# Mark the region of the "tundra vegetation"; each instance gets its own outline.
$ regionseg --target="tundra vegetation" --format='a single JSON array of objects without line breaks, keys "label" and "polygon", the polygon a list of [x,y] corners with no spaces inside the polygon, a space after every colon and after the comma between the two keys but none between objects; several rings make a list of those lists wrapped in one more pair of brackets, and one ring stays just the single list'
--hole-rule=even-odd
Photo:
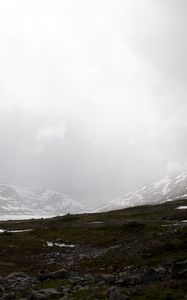
[{"label": "tundra vegetation", "polygon": [[142,206],[116,211],[102,213],[59,216],[54,218],[47,219],[0,222],[0,299],[68,299],[72,300],[77,299],[85,300],[98,299],[120,300],[127,299],[135,300],[152,299],[170,300],[175,299],[186,299],[187,295],[187,236],[186,209],[176,209],[180,206],[186,207],[187,201],[183,199],[152,206]]}]

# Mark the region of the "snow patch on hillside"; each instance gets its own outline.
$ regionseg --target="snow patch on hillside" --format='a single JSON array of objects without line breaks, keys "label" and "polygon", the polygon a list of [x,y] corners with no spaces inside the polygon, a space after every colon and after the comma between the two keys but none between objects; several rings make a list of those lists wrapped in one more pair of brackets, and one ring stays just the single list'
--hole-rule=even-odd
[{"label": "snow patch on hillside", "polygon": [[131,207],[143,205],[151,205],[158,204],[178,199],[187,199],[187,172],[178,175],[166,176],[158,181],[143,187],[134,192],[128,193],[120,197],[110,201],[105,205],[96,210],[96,212],[100,212],[105,211],[121,209]]},{"label": "snow patch on hillside", "polygon": [[19,219],[23,217],[23,219],[27,218],[44,217],[49,217],[68,214],[68,213],[73,214],[87,212],[90,210],[84,205],[72,199],[66,195],[62,193],[47,189],[45,190],[41,188],[21,187],[13,185],[0,184],[0,218],[1,220],[5,218],[12,219],[14,218]]}]

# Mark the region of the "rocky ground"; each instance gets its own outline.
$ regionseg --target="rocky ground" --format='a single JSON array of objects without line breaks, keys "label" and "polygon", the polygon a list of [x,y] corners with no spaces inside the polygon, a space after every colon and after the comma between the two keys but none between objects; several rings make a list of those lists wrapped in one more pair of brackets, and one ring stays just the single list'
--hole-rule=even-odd
[{"label": "rocky ground", "polygon": [[187,257],[186,253],[187,237],[186,209],[177,210],[177,206],[186,206],[187,200],[178,200],[155,206],[145,206],[112,212],[96,214],[68,215],[51,219],[0,222],[0,299],[25,299],[29,300],[46,299],[77,299],[86,300],[97,299],[120,300],[127,299],[136,300],[147,299],[151,300],[158,299],[168,300],[177,299],[187,299]]}]

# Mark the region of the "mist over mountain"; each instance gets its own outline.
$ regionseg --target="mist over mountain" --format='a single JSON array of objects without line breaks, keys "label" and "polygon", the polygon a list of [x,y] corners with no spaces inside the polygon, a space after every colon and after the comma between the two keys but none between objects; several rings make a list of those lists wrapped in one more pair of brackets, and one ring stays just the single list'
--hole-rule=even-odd
[{"label": "mist over mountain", "polygon": [[13,186],[15,185],[0,184],[0,218],[4,216],[11,217],[15,216],[18,218],[21,216],[28,218],[29,217],[48,217],[60,215],[64,215],[68,213],[74,214],[76,213],[87,212],[88,208],[82,204],[72,199],[66,195],[52,190],[39,188],[25,187]]},{"label": "mist over mountain", "polygon": [[163,177],[166,171],[187,170],[187,115],[187,44],[185,36],[187,35],[187,1],[181,0],[141,0],[116,0],[100,1],[70,0],[66,1],[42,0],[38,1],[10,0],[0,2],[0,167],[0,181],[22,186],[36,186],[49,187],[53,190],[68,194],[89,206],[96,208],[113,199],[159,177]]},{"label": "mist over mountain", "polygon": [[[23,187],[5,184],[0,184],[0,218],[6,216],[11,218],[14,216],[18,218],[22,216],[27,218],[32,217],[48,217],[69,214],[76,214],[80,213],[93,212],[93,209],[84,205],[62,193],[48,189],[29,187]],[[109,202],[95,210],[95,212],[109,211],[143,205],[151,205],[158,204],[178,199],[183,199],[187,198],[187,172],[182,173],[182,174],[166,176],[159,180],[143,187],[133,192],[128,193]]]},{"label": "mist over mountain", "polygon": [[187,198],[187,172],[176,175],[165,176],[165,177],[157,181],[143,187],[134,192],[131,192],[124,195],[109,202],[105,205],[96,210],[98,212],[103,211],[107,211],[120,209],[142,205],[151,205],[158,204],[173,200]]}]

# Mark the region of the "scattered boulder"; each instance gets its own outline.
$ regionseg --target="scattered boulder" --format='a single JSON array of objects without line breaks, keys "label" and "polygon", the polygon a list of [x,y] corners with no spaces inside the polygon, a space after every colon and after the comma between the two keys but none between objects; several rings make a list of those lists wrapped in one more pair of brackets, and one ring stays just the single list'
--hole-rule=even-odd
[{"label": "scattered boulder", "polygon": [[0,284],[4,285],[2,284],[4,284],[4,279],[1,275],[0,278]]},{"label": "scattered boulder", "polygon": [[159,273],[159,270],[158,272],[154,269],[152,268],[150,268],[146,270],[142,277],[142,281],[145,283],[148,283],[158,281],[162,278],[161,277]]},{"label": "scattered boulder", "polygon": [[40,269],[42,270],[39,270],[37,277],[38,280],[40,281],[44,281],[48,279],[49,279],[49,275],[47,271],[44,269]]},{"label": "scattered boulder", "polygon": [[157,274],[159,274],[160,277],[164,277],[166,275],[167,271],[164,267],[160,266],[162,267],[159,267],[154,269]]},{"label": "scattered boulder", "polygon": [[4,300],[15,300],[16,298],[16,297],[15,293],[11,292],[9,293],[5,293],[1,299]]},{"label": "scattered boulder", "polygon": [[71,293],[71,289],[65,286],[61,286],[59,287],[58,288],[58,292],[60,292],[61,296],[65,296],[63,297],[70,295]]},{"label": "scattered boulder", "polygon": [[111,285],[115,283],[116,279],[114,275],[110,274],[99,274],[101,275],[97,275],[94,280],[95,283],[98,284],[102,282],[108,285]]},{"label": "scattered boulder", "polygon": [[112,285],[110,284],[114,284],[116,279],[114,275],[110,274],[102,274],[101,277],[103,281],[107,284]]},{"label": "scattered boulder", "polygon": [[140,284],[142,281],[142,275],[138,273],[121,272],[119,275],[119,277],[117,281],[116,280],[116,284],[123,286],[126,286]]},{"label": "scattered boulder", "polygon": [[9,288],[25,288],[30,285],[38,282],[36,278],[31,277],[27,274],[23,272],[13,272],[15,273],[10,273],[5,279],[5,283],[7,284]]},{"label": "scattered boulder", "polygon": [[129,300],[131,299],[127,296],[120,293],[119,291],[112,287],[112,288],[108,290],[108,300]]},{"label": "scattered boulder", "polygon": [[162,263],[162,265],[167,266],[165,267],[169,267],[173,266],[176,261],[177,260],[173,259],[167,258],[169,259],[165,259]]},{"label": "scattered boulder", "polygon": [[184,270],[177,272],[175,271],[173,274],[173,278],[176,279],[187,279],[187,269],[184,269]]},{"label": "scattered boulder", "polygon": [[65,269],[61,269],[56,271],[55,271],[48,274],[48,277],[51,279],[69,279],[71,277],[71,273]]},{"label": "scattered boulder", "polygon": [[85,274],[84,277],[87,283],[93,283],[94,281],[94,277],[90,274]]},{"label": "scattered boulder", "polygon": [[60,294],[57,290],[53,288],[48,288],[50,289],[43,289],[36,291],[32,290],[29,294],[26,299],[29,300],[40,300],[55,299],[59,299],[60,295]]},{"label": "scattered boulder", "polygon": [[175,279],[186,279],[187,277],[187,260],[183,260],[185,261],[176,262],[173,266],[172,271],[172,277]]},{"label": "scattered boulder", "polygon": [[0,295],[2,295],[5,291],[5,289],[3,285],[0,285]]}]

